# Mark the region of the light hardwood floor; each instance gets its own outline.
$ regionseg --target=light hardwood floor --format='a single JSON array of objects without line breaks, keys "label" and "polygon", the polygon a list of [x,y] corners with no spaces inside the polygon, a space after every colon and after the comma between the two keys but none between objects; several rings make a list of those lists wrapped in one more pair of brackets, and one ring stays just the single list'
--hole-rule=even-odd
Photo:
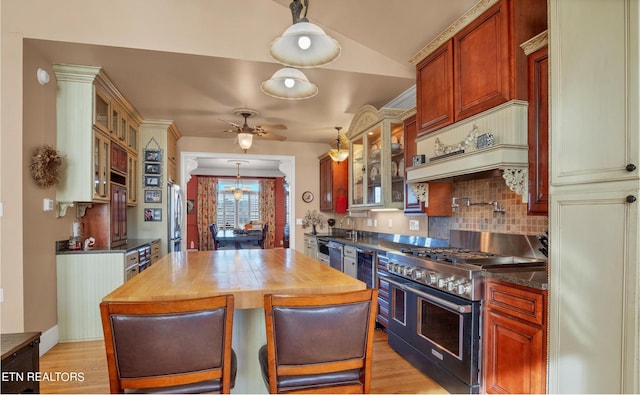
[{"label": "light hardwood floor", "polygon": [[[74,376],[68,373],[74,372],[82,374],[83,380],[53,381],[40,381],[40,393],[72,394],[80,393],[93,394],[100,394],[109,393],[108,377],[106,359],[103,341],[59,343],[40,358],[40,370],[43,374],[48,373],[53,377],[58,372],[63,373],[58,376],[69,378]],[[416,369],[388,346],[386,334],[381,330],[376,330],[374,341],[372,383],[370,392],[376,394],[407,393],[434,394],[448,394],[446,390]]]}]

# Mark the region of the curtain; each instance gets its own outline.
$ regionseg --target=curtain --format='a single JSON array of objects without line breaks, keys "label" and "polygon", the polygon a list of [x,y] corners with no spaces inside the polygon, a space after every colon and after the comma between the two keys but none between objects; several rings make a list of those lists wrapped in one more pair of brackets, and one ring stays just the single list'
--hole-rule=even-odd
[{"label": "curtain", "polygon": [[217,218],[218,178],[212,177],[206,177],[198,176],[197,195],[197,223],[199,243],[199,250],[213,250],[214,248],[212,240],[212,236],[210,232],[209,225],[216,222]]},{"label": "curtain", "polygon": [[275,179],[262,179],[260,182],[260,218],[263,223],[268,225],[267,233],[264,242],[264,248],[274,248],[275,226]]}]

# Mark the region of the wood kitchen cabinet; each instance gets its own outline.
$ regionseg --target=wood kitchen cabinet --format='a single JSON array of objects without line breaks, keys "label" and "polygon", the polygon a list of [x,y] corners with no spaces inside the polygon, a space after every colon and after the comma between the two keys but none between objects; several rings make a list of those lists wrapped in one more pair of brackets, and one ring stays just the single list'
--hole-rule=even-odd
[{"label": "wood kitchen cabinet", "polygon": [[[548,94],[549,72],[548,49],[546,45],[546,30],[542,37],[538,36],[528,42],[534,45],[524,52],[528,55],[528,160],[529,164],[528,169],[528,215],[548,215],[548,192],[549,186],[548,182],[549,176],[548,170],[549,162],[548,124],[549,120],[548,103]],[[539,44],[543,46],[536,49]],[[527,48],[524,43],[523,47]]]},{"label": "wood kitchen cabinet", "polygon": [[127,202],[128,206],[133,206],[137,205],[138,199],[138,160],[136,155],[129,153],[127,156],[128,163],[127,168]]},{"label": "wood kitchen cabinet", "polygon": [[110,213],[110,221],[109,225],[111,234],[110,245],[114,246],[125,243],[127,239],[127,214],[126,210],[127,206],[127,189],[125,186],[114,183],[112,183],[111,188]]},{"label": "wood kitchen cabinet", "polygon": [[417,112],[417,129],[423,134],[448,125],[454,122],[454,114],[453,55],[453,40],[449,39],[439,48],[425,58],[416,66]]},{"label": "wood kitchen cabinet", "polygon": [[127,150],[118,143],[112,142],[111,145],[111,159],[110,163],[111,171],[119,173],[121,175],[127,175],[128,158],[128,154]]},{"label": "wood kitchen cabinet", "polygon": [[535,289],[488,278],[485,284],[485,303],[483,337],[483,345],[484,393],[546,393],[546,375],[547,291]]},{"label": "wood kitchen cabinet", "polygon": [[[430,182],[428,187],[429,195],[428,205],[418,200],[416,196],[413,192],[410,184],[405,183],[405,191],[404,214],[426,214],[430,216],[452,216],[452,209],[451,205],[453,196],[452,191],[453,184],[444,182]],[[405,162],[404,169],[413,166],[413,156],[417,155],[417,147],[416,143],[417,131],[417,113],[403,120],[404,132],[404,155]],[[406,180],[406,171],[402,175]]]},{"label": "wood kitchen cabinet", "polygon": [[177,140],[179,139],[180,135],[179,131],[176,129],[174,124],[172,123],[168,129],[167,140],[167,159],[168,181],[171,182],[177,182]]},{"label": "wood kitchen cabinet", "polygon": [[546,0],[500,0],[472,21],[456,31],[455,27],[451,29],[454,33],[436,49],[428,53],[416,63],[416,89],[418,133],[422,135],[459,121],[513,99],[527,100],[527,58],[518,46],[524,41],[545,30],[547,25],[547,11]]},{"label": "wood kitchen cabinet", "polygon": [[[346,211],[346,204],[348,196],[348,161],[336,162],[331,159],[327,154],[320,157],[320,187],[319,210],[333,212],[343,215]],[[338,211],[338,199],[344,199],[343,210]]]}]

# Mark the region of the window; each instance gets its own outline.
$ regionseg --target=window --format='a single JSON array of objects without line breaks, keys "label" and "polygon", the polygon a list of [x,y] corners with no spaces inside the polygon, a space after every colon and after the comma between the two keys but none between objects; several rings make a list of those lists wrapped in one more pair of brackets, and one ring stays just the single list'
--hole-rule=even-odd
[{"label": "window", "polygon": [[260,205],[259,182],[255,180],[242,180],[241,186],[244,190],[242,198],[236,201],[233,195],[233,191],[231,188],[236,187],[236,180],[224,180],[219,180],[218,187],[217,222],[219,229],[237,229],[244,228],[244,225],[250,221],[260,222]]}]

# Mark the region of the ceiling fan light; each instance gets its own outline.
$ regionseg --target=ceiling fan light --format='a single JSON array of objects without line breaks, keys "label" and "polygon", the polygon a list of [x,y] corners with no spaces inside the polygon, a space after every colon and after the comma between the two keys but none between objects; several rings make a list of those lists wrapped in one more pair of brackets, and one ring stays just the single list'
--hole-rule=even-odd
[{"label": "ceiling fan light", "polygon": [[347,150],[331,149],[328,153],[328,154],[333,161],[337,162],[341,162],[345,160],[348,156],[348,154],[349,154]]},{"label": "ceiling fan light", "polygon": [[[319,89],[312,83],[308,79],[304,73],[294,68],[286,67],[275,72],[271,78],[261,84],[261,90],[266,94],[278,98],[292,100],[296,100],[309,98],[315,96]],[[293,80],[294,84],[289,87],[286,80]]]},{"label": "ceiling fan light", "polygon": [[247,150],[251,148],[252,144],[253,134],[249,133],[239,133],[237,137],[238,137],[238,143],[241,148],[246,153]]},{"label": "ceiling fan light", "polygon": [[274,40],[270,46],[270,55],[279,62],[287,66],[303,68],[314,67],[325,65],[335,60],[341,54],[341,47],[338,41],[327,35],[321,27],[309,22],[298,22],[289,27],[282,35]]}]

